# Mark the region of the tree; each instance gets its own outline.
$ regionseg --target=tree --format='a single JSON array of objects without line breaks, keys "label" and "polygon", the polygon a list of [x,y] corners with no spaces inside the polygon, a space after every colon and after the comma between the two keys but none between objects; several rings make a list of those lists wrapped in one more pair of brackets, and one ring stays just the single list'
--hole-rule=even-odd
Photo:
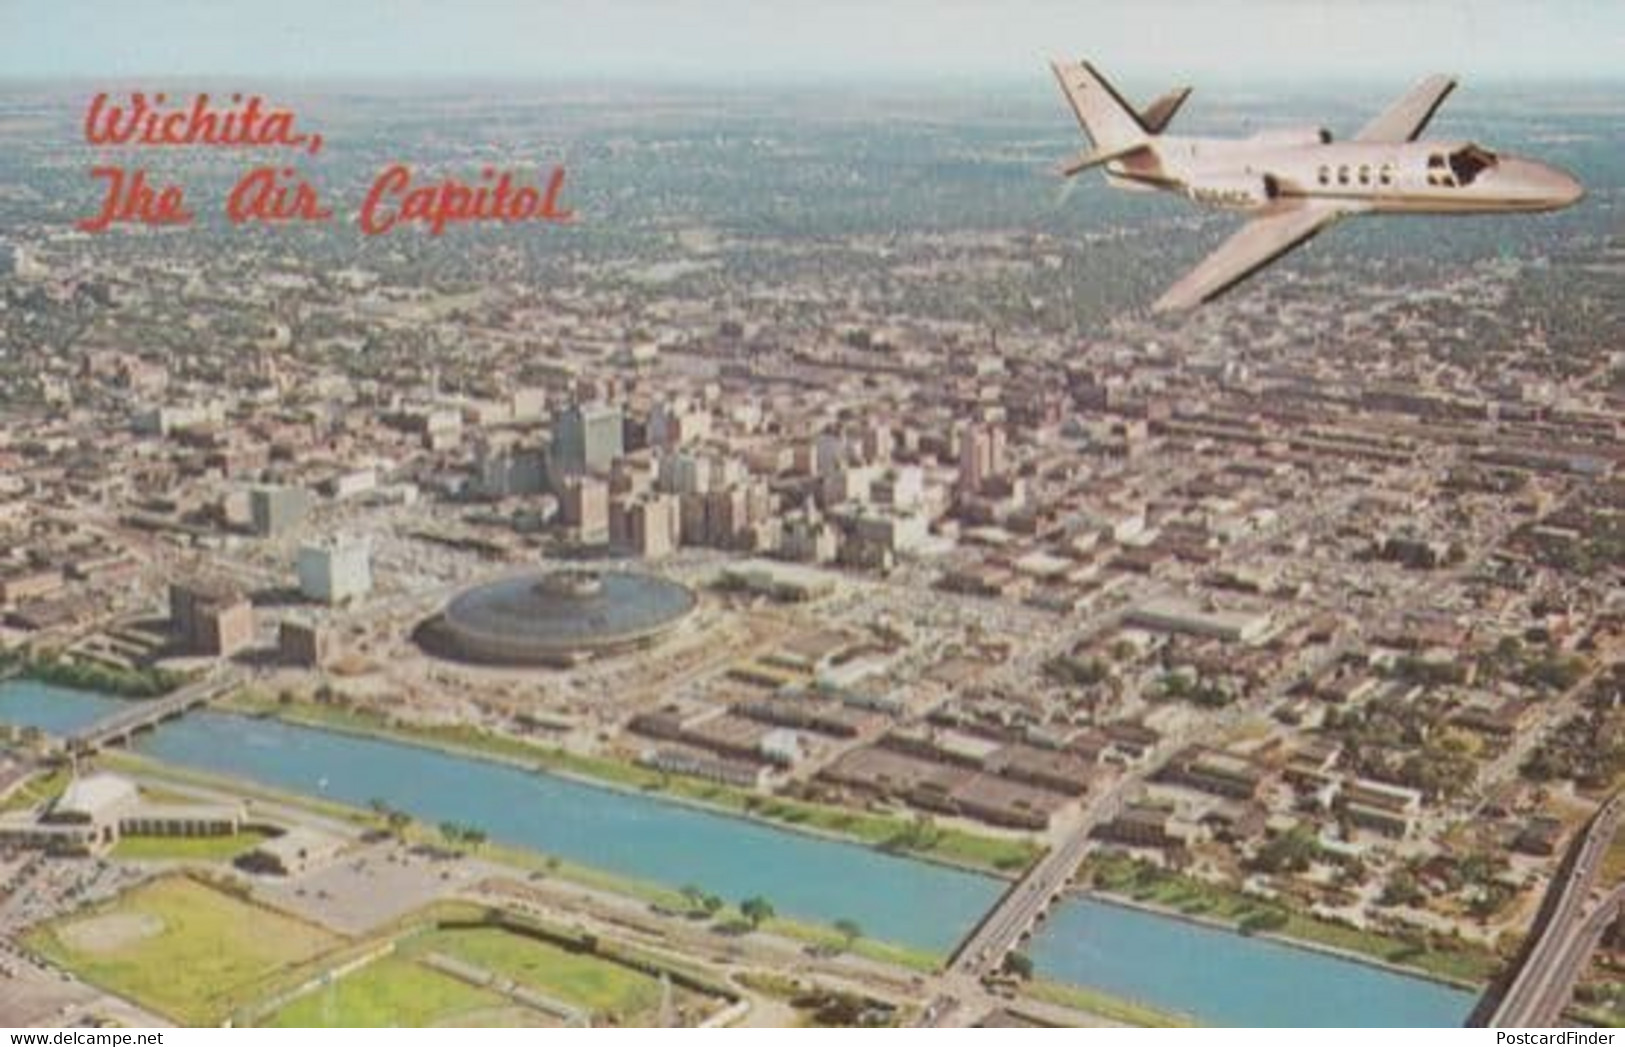
[{"label": "tree", "polygon": [[724,900],[719,896],[715,894],[706,894],[701,901],[701,906],[708,917],[713,917],[722,910],[725,904]]},{"label": "tree", "polygon": [[1020,951],[1012,951],[1006,955],[1003,964],[1005,972],[1023,980],[1030,980],[1034,972],[1034,964],[1030,956]]},{"label": "tree", "polygon": [[1260,871],[1273,874],[1286,873],[1300,873],[1308,870],[1321,854],[1321,847],[1312,829],[1304,825],[1299,825],[1271,840],[1259,849],[1253,864]]},{"label": "tree", "polygon": [[842,936],[844,949],[850,950],[855,942],[862,937],[862,928],[856,921],[849,918],[841,918],[834,923],[834,929]]},{"label": "tree", "polygon": [[1412,872],[1407,869],[1401,869],[1394,872],[1385,885],[1378,903],[1387,906],[1414,905],[1422,903],[1425,899],[1426,895]]},{"label": "tree", "polygon": [[740,905],[740,912],[750,925],[753,930],[759,928],[762,922],[773,917],[775,913],[774,907],[767,899],[761,896],[754,896],[744,900]]},{"label": "tree", "polygon": [[707,893],[700,887],[694,884],[687,884],[680,888],[679,893],[691,910],[702,910]]}]

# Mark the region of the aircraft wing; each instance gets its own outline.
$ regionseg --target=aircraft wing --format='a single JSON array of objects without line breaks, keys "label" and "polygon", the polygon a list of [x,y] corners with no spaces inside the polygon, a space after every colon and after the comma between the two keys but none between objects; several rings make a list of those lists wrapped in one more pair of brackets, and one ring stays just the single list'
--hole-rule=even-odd
[{"label": "aircraft wing", "polygon": [[1193,308],[1217,297],[1282,256],[1310,239],[1350,210],[1344,205],[1315,201],[1261,215],[1250,220],[1167,291],[1152,307],[1156,313]]},{"label": "aircraft wing", "polygon": [[1456,86],[1456,80],[1447,76],[1433,76],[1424,80],[1362,128],[1353,140],[1363,142],[1405,142],[1414,140],[1420,135],[1436,111]]}]

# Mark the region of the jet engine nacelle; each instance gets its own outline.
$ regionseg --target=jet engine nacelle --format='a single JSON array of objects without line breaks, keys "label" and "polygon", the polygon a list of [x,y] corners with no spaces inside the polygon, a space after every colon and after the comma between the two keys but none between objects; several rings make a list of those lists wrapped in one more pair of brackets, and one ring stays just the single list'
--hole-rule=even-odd
[{"label": "jet engine nacelle", "polygon": [[1332,135],[1329,130],[1319,127],[1299,127],[1264,130],[1252,136],[1251,141],[1263,144],[1291,146],[1329,144],[1332,140]]},{"label": "jet engine nacelle", "polygon": [[1189,185],[1187,192],[1193,201],[1207,206],[1236,210],[1254,210],[1269,206],[1279,195],[1279,184],[1276,177],[1269,175],[1204,178]]}]

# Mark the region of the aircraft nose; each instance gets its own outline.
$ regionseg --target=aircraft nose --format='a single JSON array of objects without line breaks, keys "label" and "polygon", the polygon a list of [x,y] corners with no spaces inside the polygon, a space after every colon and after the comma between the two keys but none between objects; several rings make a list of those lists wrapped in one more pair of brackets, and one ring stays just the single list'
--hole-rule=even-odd
[{"label": "aircraft nose", "polygon": [[1584,186],[1572,175],[1554,166],[1532,160],[1520,159],[1512,162],[1509,166],[1516,182],[1527,199],[1541,209],[1559,209],[1568,207],[1578,202],[1585,194]]},{"label": "aircraft nose", "polygon": [[1559,207],[1568,207],[1580,201],[1585,196],[1585,189],[1578,179],[1566,172],[1553,168],[1549,170],[1552,177],[1554,203]]}]

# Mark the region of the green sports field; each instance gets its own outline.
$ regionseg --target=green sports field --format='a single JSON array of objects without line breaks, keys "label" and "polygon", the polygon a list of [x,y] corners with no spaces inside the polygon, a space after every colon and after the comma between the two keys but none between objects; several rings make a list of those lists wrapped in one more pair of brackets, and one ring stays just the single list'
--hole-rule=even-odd
[{"label": "green sports field", "polygon": [[290,1003],[263,1024],[272,1027],[322,1027],[343,1028],[475,1026],[532,1027],[553,1024],[540,1013],[512,1005],[500,994],[470,985],[404,957],[390,955]]},{"label": "green sports field", "polygon": [[31,946],[63,967],[94,983],[184,1024],[194,1026],[218,1024],[259,994],[260,982],[333,947],[339,940],[327,931],[244,900],[187,877],[172,877],[149,882],[94,910],[47,924],[28,935]]},{"label": "green sports field", "polygon": [[[649,1025],[660,1021],[664,990],[657,977],[587,951],[578,951],[498,926],[434,929],[400,940],[396,952],[286,1005],[262,1023],[274,1027],[315,1027],[556,1026],[564,1021],[559,1015],[530,1007],[491,988],[471,983],[432,967],[432,957],[446,958],[494,977],[497,983],[522,987],[586,1016],[595,1025]],[[674,986],[671,990],[671,1019],[691,1022],[717,1005],[712,998]]]},{"label": "green sports field", "polygon": [[510,979],[593,1016],[596,1023],[608,1020],[633,1023],[651,1021],[660,1004],[661,986],[654,977],[588,953],[571,951],[549,943],[493,927],[462,930],[437,930],[412,941],[410,948],[415,954],[440,953]]}]

